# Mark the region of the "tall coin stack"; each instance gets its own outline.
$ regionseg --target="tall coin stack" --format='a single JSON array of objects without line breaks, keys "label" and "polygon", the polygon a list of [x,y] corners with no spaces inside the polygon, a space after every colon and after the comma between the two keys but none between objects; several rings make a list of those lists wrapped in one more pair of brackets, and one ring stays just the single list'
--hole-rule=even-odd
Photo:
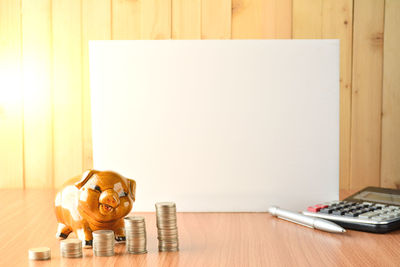
[{"label": "tall coin stack", "polygon": [[97,230],[92,233],[93,237],[93,254],[96,256],[113,256],[114,254],[114,246],[115,242],[114,237],[114,232],[111,230]]},{"label": "tall coin stack", "polygon": [[138,216],[129,216],[124,218],[125,225],[126,243],[126,248],[127,252],[134,254],[142,254],[147,253],[146,246],[147,243],[146,238],[146,230],[145,221],[144,217]]},{"label": "tall coin stack", "polygon": [[60,242],[60,252],[63,257],[72,258],[77,258],[82,257],[82,241],[78,239],[65,239]]},{"label": "tall coin stack", "polygon": [[171,202],[160,202],[155,204],[156,208],[156,215],[158,232],[159,248],[159,252],[171,252],[178,251],[179,249],[178,234],[176,212],[176,207],[175,203]]}]

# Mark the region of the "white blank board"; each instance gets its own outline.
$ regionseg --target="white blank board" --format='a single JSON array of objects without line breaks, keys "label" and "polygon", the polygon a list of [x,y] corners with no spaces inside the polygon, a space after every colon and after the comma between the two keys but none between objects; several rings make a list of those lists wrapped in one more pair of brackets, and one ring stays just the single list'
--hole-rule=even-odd
[{"label": "white blank board", "polygon": [[179,211],[266,211],[269,206],[274,204],[285,208],[301,210],[309,205],[338,198],[339,104],[339,40],[279,40],[145,41],[90,41],[90,77],[91,81],[94,169],[114,170],[129,178],[134,178],[137,183],[137,199],[133,209],[141,211],[154,211],[154,203],[160,201],[175,201]]}]

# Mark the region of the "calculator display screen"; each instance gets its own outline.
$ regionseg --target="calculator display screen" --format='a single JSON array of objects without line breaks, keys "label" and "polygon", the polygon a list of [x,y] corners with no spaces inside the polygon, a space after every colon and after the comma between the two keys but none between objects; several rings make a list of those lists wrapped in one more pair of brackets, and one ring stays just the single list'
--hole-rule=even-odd
[{"label": "calculator display screen", "polygon": [[383,193],[379,192],[363,191],[353,197],[353,198],[367,201],[371,201],[383,203],[388,204],[400,205],[400,195]]}]

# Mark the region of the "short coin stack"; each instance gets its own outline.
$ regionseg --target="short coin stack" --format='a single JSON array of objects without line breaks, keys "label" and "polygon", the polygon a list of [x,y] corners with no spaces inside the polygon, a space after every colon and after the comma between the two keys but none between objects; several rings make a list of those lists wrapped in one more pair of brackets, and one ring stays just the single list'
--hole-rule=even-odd
[{"label": "short coin stack", "polygon": [[113,256],[114,254],[114,246],[115,242],[114,237],[114,232],[111,230],[97,230],[92,233],[93,237],[93,254],[96,256]]},{"label": "short coin stack", "polygon": [[82,257],[82,241],[78,239],[65,239],[60,242],[60,252],[63,257],[70,258],[77,258]]},{"label": "short coin stack", "polygon": [[126,243],[126,248],[127,252],[134,254],[142,254],[147,253],[146,244],[147,244],[146,237],[146,230],[145,221],[144,217],[138,216],[129,216],[124,218],[125,225]]},{"label": "short coin stack", "polygon": [[50,248],[46,247],[39,247],[37,248],[30,248],[29,251],[29,259],[32,260],[46,260],[50,259],[51,255],[51,251]]},{"label": "short coin stack", "polygon": [[171,202],[160,202],[155,204],[156,208],[156,215],[158,232],[159,248],[159,252],[171,252],[178,251],[179,249],[178,234],[176,212],[176,207],[175,203]]}]

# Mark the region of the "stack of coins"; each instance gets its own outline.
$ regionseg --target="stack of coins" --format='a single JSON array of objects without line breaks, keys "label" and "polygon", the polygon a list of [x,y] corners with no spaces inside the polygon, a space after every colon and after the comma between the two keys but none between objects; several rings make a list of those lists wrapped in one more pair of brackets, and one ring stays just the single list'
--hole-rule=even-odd
[{"label": "stack of coins", "polygon": [[46,260],[50,259],[51,255],[51,251],[50,248],[46,247],[39,247],[37,248],[30,248],[29,251],[29,259],[32,260]]},{"label": "stack of coins", "polygon": [[114,246],[115,242],[114,237],[114,232],[111,230],[97,230],[92,233],[93,237],[93,254],[96,256],[113,256],[114,254]]},{"label": "stack of coins", "polygon": [[60,252],[63,257],[70,258],[77,258],[82,257],[82,241],[78,239],[65,239],[60,242]]},{"label": "stack of coins", "polygon": [[160,202],[155,204],[156,208],[156,213],[158,233],[159,247],[159,251],[166,251],[171,252],[180,250],[179,249],[178,234],[176,214],[176,207],[175,203],[169,202]]},{"label": "stack of coins", "polygon": [[127,252],[134,254],[142,254],[147,253],[146,246],[147,241],[146,240],[146,230],[145,221],[144,217],[136,216],[130,216],[124,218],[125,225],[126,243],[126,248]]}]

